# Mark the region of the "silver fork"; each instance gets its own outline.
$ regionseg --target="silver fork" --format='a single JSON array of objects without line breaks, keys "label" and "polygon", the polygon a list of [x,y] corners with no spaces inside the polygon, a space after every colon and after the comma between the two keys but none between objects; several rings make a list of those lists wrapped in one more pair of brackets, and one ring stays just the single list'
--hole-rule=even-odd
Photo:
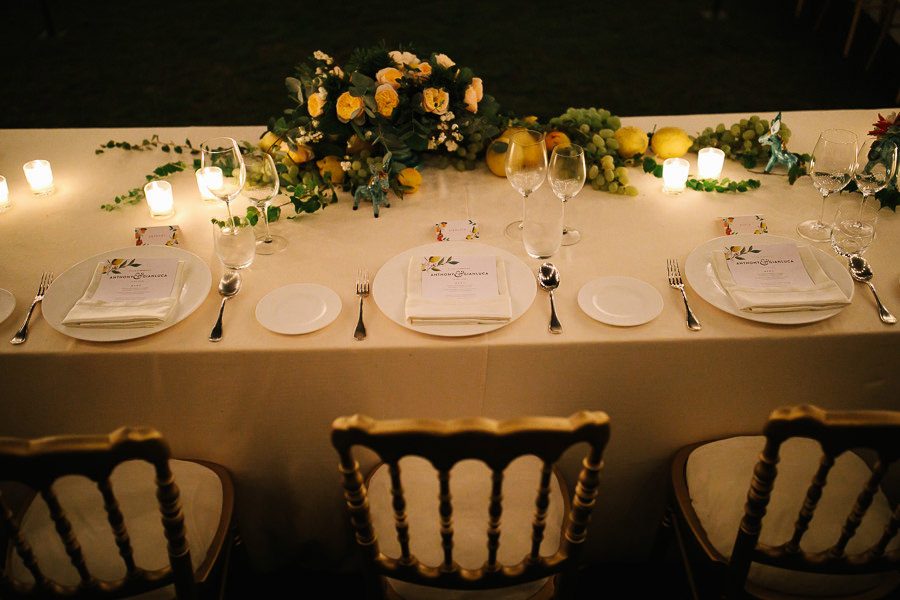
[{"label": "silver fork", "polygon": [[47,289],[53,280],[54,276],[52,272],[43,272],[38,290],[30,307],[23,323],[21,327],[15,335],[10,341],[13,344],[21,344],[27,339],[28,329],[28,325],[34,309],[37,303],[42,301],[45,293]]},{"label": "silver fork", "polygon": [[676,260],[672,259],[667,259],[667,268],[669,285],[674,288],[678,289],[681,293],[683,298],[687,317],[687,327],[691,330],[697,331],[701,329],[701,325],[692,312],[687,300],[681,275],[679,266]]},{"label": "silver fork", "polygon": [[358,322],[354,334],[354,338],[360,341],[366,339],[366,331],[363,320],[363,300],[370,293],[368,271],[362,268],[358,270],[356,282],[356,293],[360,298]]}]

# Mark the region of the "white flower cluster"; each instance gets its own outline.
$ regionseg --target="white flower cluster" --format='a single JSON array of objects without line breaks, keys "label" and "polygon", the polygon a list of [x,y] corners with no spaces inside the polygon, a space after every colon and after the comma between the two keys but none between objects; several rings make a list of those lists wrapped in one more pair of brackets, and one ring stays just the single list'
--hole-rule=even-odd
[{"label": "white flower cluster", "polygon": [[428,146],[428,150],[436,150],[439,146],[444,145],[449,152],[453,152],[457,150],[459,141],[460,142],[464,139],[457,123],[451,123],[454,117],[453,113],[449,111],[440,117],[441,121],[437,127],[437,136],[429,139]]},{"label": "white flower cluster", "polygon": [[317,130],[318,126],[317,121],[312,123],[313,130],[311,131],[304,128],[299,128],[296,136],[294,136],[294,141],[302,145],[307,145],[317,143],[323,139],[323,133]]},{"label": "white flower cluster", "polygon": [[313,57],[317,60],[325,62],[328,65],[332,65],[333,61],[332,57],[325,53],[320,50],[314,51]]}]

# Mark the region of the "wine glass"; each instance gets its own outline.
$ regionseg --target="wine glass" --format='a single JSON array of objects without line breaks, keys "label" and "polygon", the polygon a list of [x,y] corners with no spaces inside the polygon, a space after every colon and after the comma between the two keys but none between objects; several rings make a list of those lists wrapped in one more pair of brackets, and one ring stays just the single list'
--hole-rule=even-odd
[{"label": "wine glass", "polygon": [[230,202],[240,193],[245,181],[245,167],[242,155],[237,142],[231,137],[218,137],[207,141],[201,144],[201,168],[210,168],[203,180],[210,193],[226,203],[229,223],[234,220],[230,208]]},{"label": "wine glass", "polygon": [[809,167],[809,172],[815,186],[822,195],[822,208],[818,219],[804,221],[797,226],[797,232],[801,237],[814,241],[828,241],[830,237],[830,224],[823,222],[827,197],[832,193],[839,191],[849,183],[855,167],[858,141],[855,133],[841,129],[828,129],[821,133],[814,148]]},{"label": "wine glass", "polygon": [[252,202],[257,209],[261,219],[265,226],[265,234],[256,238],[256,254],[269,255],[282,251],[288,243],[284,237],[270,234],[267,215],[268,206],[271,201],[279,192],[279,177],[272,155],[257,149],[249,152],[243,157],[247,176],[241,193]]},{"label": "wine glass", "polygon": [[863,204],[865,204],[868,198],[885,187],[893,178],[896,173],[898,158],[898,149],[895,143],[886,139],[867,138],[860,147],[857,157],[857,163],[853,176],[858,188],[863,195]]},{"label": "wine glass", "polygon": [[844,199],[839,205],[831,231],[830,237],[832,248],[839,254],[846,257],[853,255],[862,255],[873,241],[875,236],[875,227],[878,215],[877,201],[864,201],[861,206],[856,199]]},{"label": "wine glass", "polygon": [[[528,130],[515,133],[511,136],[508,147],[505,165],[507,177],[513,188],[523,196],[523,219],[525,202],[530,194],[536,190],[543,184],[547,169],[547,157],[544,134],[537,131]],[[505,231],[508,238],[522,240],[523,220],[518,220],[507,225]]]},{"label": "wine glass", "polygon": [[[563,146],[558,145],[553,149],[549,162],[547,177],[553,191],[562,201],[564,209],[567,202],[581,191],[586,179],[586,169],[584,151],[580,146],[573,144]],[[572,245],[578,242],[581,238],[579,230],[563,225],[562,245]]]}]

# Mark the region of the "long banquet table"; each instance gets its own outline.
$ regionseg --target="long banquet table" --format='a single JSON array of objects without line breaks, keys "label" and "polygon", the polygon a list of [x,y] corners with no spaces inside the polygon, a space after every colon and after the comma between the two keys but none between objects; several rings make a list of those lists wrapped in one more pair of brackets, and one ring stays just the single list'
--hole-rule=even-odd
[{"label": "long banquet table", "polygon": [[[474,172],[425,168],[422,188],[373,217],[370,204],[353,213],[347,193],[323,211],[273,225],[289,246],[277,256],[259,256],[245,273],[243,290],[225,306],[225,338],[217,345],[206,340],[221,302],[214,288],[222,271],[213,251],[210,218],[225,215],[222,203],[201,201],[192,172],[172,176],[177,213],[169,221],[152,221],[145,204],[105,213],[99,205],[143,183],[144,175],[170,158],[163,153],[110,150],[97,156],[93,150],[109,140],[137,142],[156,133],[163,140],[199,142],[219,134],[256,142],[263,127],[189,127],[164,129],[0,130],[0,173],[8,178],[13,208],[0,216],[0,286],[14,293],[17,308],[0,326],[0,435],[39,436],[68,432],[99,433],[127,424],[151,425],[165,433],[177,455],[215,461],[228,467],[236,479],[240,526],[253,562],[261,571],[299,562],[312,566],[343,566],[351,541],[328,427],[336,416],[361,412],[377,418],[566,415],[581,409],[604,410],[611,416],[612,433],[588,547],[591,560],[638,560],[646,557],[663,509],[668,461],[678,447],[690,442],[759,429],[773,407],[810,402],[826,408],[900,409],[900,327],[880,323],[870,291],[858,285],[851,305],[832,318],[804,325],[773,325],[742,319],[703,301],[688,284],[687,293],[703,330],[688,331],[680,294],[666,285],[666,258],[684,260],[695,247],[721,234],[720,216],[764,214],[771,234],[797,239],[796,223],[818,215],[822,200],[807,177],[790,186],[784,174],[756,175],[729,161],[723,174],[733,179],[760,178],[762,188],[742,194],[687,193],[674,197],[661,193],[661,181],[635,167],[629,176],[640,192],[635,198],[586,189],[570,203],[571,216],[584,238],[551,258],[563,275],[556,299],[564,334],[548,334],[549,300],[541,289],[522,317],[492,332],[466,337],[430,337],[387,319],[370,296],[365,307],[368,338],[360,343],[352,337],[357,318],[356,271],[365,266],[373,276],[386,261],[409,248],[435,241],[435,221],[465,218],[467,202],[482,228],[480,242],[511,252],[535,271],[540,263],[502,233],[505,224],[521,215],[521,201],[509,184],[480,165]],[[206,260],[213,274],[210,292],[198,309],[179,324],[145,338],[109,343],[79,341],[55,331],[36,311],[28,341],[19,347],[7,343],[22,321],[43,270],[60,272],[103,251],[134,245],[134,227],[178,223],[184,232],[181,247]],[[339,317],[324,329],[297,336],[275,334],[258,324],[253,311],[261,298],[281,285],[316,282],[335,290],[343,304]],[[578,308],[577,293],[586,282],[608,275],[628,275],[650,283],[665,299],[661,315],[639,327],[615,327],[593,320]],[[882,209],[875,241],[867,253],[882,301],[900,315],[900,215]],[[793,130],[788,149],[810,153],[820,129],[840,126],[864,136],[878,111],[848,110],[824,112],[786,112],[782,119]],[[647,130],[674,124],[693,134],[722,122],[727,125],[749,114],[631,117],[622,122]],[[57,191],[47,198],[31,197],[21,167],[35,157],[51,161]]]}]

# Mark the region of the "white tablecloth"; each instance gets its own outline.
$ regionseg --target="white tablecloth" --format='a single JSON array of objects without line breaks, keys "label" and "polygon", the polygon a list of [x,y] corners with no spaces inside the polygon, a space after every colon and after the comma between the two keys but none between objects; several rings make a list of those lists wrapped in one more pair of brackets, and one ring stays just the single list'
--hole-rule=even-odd
[{"label": "white tablecloth", "polygon": [[[238,512],[248,549],[259,568],[275,568],[299,559],[311,565],[341,565],[350,541],[329,425],[335,416],[360,412],[376,417],[567,415],[579,409],[605,410],[612,419],[612,432],[587,554],[596,560],[644,558],[662,513],[668,460],[681,444],[739,432],[758,431],[771,409],[805,401],[825,407],[900,409],[900,327],[880,323],[870,292],[858,285],[852,305],[828,320],[800,326],[767,325],[726,314],[686,289],[703,330],[688,331],[680,294],[667,286],[665,260],[674,257],[683,265],[692,248],[723,233],[718,216],[764,214],[771,234],[794,238],[797,222],[818,216],[822,200],[807,177],[790,186],[783,175],[756,175],[729,161],[723,174],[734,179],[761,178],[762,188],[743,194],[686,193],[675,198],[661,193],[661,181],[634,168],[629,176],[641,192],[635,198],[585,190],[570,203],[569,222],[581,229],[583,240],[552,257],[563,277],[555,298],[565,333],[548,334],[549,300],[541,290],[523,317],[491,333],[461,338],[431,337],[400,326],[381,313],[371,297],[366,302],[367,341],[352,339],[358,311],[354,275],[362,265],[372,274],[397,253],[434,240],[434,222],[466,217],[466,198],[481,226],[481,242],[512,252],[535,270],[540,263],[502,233],[506,223],[521,216],[521,201],[511,187],[480,164],[475,172],[425,169],[422,189],[372,217],[370,204],[353,213],[347,194],[323,211],[273,226],[290,244],[282,254],[257,257],[225,311],[225,337],[218,345],[206,341],[220,304],[214,287],[222,271],[213,253],[210,218],[224,215],[223,204],[201,201],[192,171],[172,177],[177,213],[162,224],[180,224],[185,248],[211,264],[213,285],[204,303],[182,323],[149,337],[118,343],[86,343],[57,333],[35,312],[29,340],[19,347],[0,342],[0,435],[36,436],[70,432],[106,432],[125,424],[151,425],[165,433],[177,455],[214,460],[230,468],[236,479]],[[86,257],[134,243],[134,227],[156,225],[145,205],[104,213],[99,205],[143,183],[144,175],[170,158],[160,152],[93,151],[110,139],[136,142],[157,132],[163,140],[194,142],[221,134],[257,141],[261,126],[164,129],[0,130],[0,173],[8,178],[13,209],[0,215],[0,286],[16,295],[16,312],[0,325],[0,339],[8,340],[19,326],[44,269],[61,273]],[[332,325],[308,335],[289,336],[269,332],[253,318],[257,301],[279,286],[304,282],[325,284],[339,294],[344,308]],[[665,298],[663,313],[645,326],[620,328],[596,322],[579,309],[576,294],[585,283],[606,275],[627,275],[647,281]],[[900,315],[900,216],[883,209],[875,241],[868,252],[882,301]],[[785,112],[792,152],[811,152],[820,129],[840,126],[865,135],[876,111]],[[622,122],[648,130],[674,124],[691,133],[749,115],[626,117]],[[51,161],[57,191],[45,199],[30,196],[21,165],[35,157]]]}]

